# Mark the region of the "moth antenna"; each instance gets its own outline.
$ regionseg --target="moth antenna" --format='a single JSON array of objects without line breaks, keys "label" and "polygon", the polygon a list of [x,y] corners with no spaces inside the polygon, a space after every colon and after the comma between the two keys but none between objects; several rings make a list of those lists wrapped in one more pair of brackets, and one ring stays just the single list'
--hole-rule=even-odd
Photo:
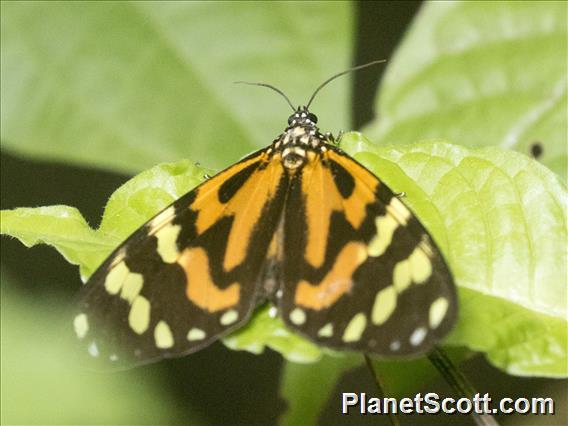
[{"label": "moth antenna", "polygon": [[296,109],[293,105],[289,99],[284,93],[284,92],[277,88],[269,84],[265,83],[254,82],[240,81],[235,81],[234,84],[244,84],[249,85],[266,87],[271,89],[280,94],[285,99],[292,109],[294,111],[296,111]]},{"label": "moth antenna", "polygon": [[384,58],[380,60],[377,60],[345,70],[332,76],[325,81],[316,89],[306,105],[307,110],[317,94],[322,88],[335,79],[345,74],[352,72],[378,64],[387,62]]}]

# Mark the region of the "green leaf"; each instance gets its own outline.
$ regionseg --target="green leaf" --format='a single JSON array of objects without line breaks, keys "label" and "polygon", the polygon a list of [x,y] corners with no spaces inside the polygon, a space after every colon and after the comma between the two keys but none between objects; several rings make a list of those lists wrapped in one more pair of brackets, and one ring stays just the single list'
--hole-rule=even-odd
[{"label": "green leaf", "polygon": [[241,329],[224,339],[224,344],[228,347],[235,350],[246,350],[253,353],[258,354],[262,353],[266,346],[284,355],[287,360],[297,363],[311,363],[319,361],[322,357],[322,351],[317,345],[294,333],[287,328],[279,317],[274,318],[270,316],[268,307],[264,307],[258,311],[245,327]]},{"label": "green leaf", "polygon": [[110,198],[105,209],[100,228],[96,231],[90,228],[81,214],[76,208],[65,206],[52,206],[36,208],[20,208],[12,210],[4,210],[0,212],[0,233],[16,237],[27,247],[42,243],[55,247],[69,262],[80,266],[81,275],[84,281],[96,268],[124,239],[156,213],[195,186],[201,181],[207,170],[193,164],[188,159],[171,164],[162,164],[143,172],[120,187]]},{"label": "green leaf", "polygon": [[377,118],[365,132],[371,139],[381,143],[409,144],[419,139],[438,138],[457,142],[470,147],[496,145],[529,154],[533,144],[540,143],[544,150],[539,160],[565,179],[567,171],[567,53],[567,2],[429,2],[424,6],[395,55],[390,61],[376,103]]},{"label": "green leaf", "polygon": [[127,182],[112,194],[105,208],[99,231],[119,241],[123,240],[155,214],[200,183],[205,176],[212,173],[210,169],[203,168],[199,165],[188,160],[182,160],[172,163],[161,164],[143,172]]},{"label": "green leaf", "polygon": [[4,210],[0,212],[0,228],[2,234],[17,237],[25,246],[29,247],[39,244],[47,244],[56,248],[70,264],[80,265],[82,272],[92,263],[92,258],[102,259],[107,254],[118,244],[121,240],[106,240],[100,237],[89,226],[82,215],[76,208],[62,205],[33,208],[20,208],[12,210]]},{"label": "green leaf", "polygon": [[2,269],[1,328],[1,407],[1,424],[8,424],[126,424],[177,424],[181,423],[204,424],[204,420],[190,408],[183,418],[175,401],[169,394],[162,391],[168,386],[155,370],[136,369],[115,374],[101,374],[86,370],[77,357],[72,356],[76,349],[76,343],[68,320],[72,313],[63,311],[58,303],[42,303],[20,296],[16,289],[25,287],[24,283],[19,283]]},{"label": "green leaf", "polygon": [[[1,137],[4,148],[33,157],[79,163],[122,171],[139,171],[161,162],[191,157],[209,166],[218,167],[231,163],[256,147],[265,146],[284,125],[289,109],[285,101],[267,89],[231,84],[237,80],[270,82],[286,91],[294,102],[305,103],[317,84],[335,72],[348,67],[352,45],[352,4],[345,2],[276,2],[262,8],[253,2],[1,2],[2,65],[1,82]],[[343,79],[326,89],[316,101],[319,117],[342,128],[349,128],[348,79]],[[303,48],[313,44],[313,39],[318,41],[316,49]]]},{"label": "green leaf", "polygon": [[460,291],[460,312],[458,325],[446,343],[463,345],[473,350],[484,352],[494,365],[512,374],[563,377],[568,376],[567,311],[567,195],[566,186],[545,167],[524,155],[491,147],[473,150],[440,142],[422,143],[410,146],[392,146],[376,147],[358,133],[349,133],[342,140],[344,148],[367,166],[394,190],[406,193],[405,200],[436,240],[450,266]]}]

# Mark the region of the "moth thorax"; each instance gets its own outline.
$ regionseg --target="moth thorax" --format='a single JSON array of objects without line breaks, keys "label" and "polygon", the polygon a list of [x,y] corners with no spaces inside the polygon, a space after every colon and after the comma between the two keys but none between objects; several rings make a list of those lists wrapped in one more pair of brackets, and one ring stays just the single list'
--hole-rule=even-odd
[{"label": "moth thorax", "polygon": [[293,170],[303,165],[306,155],[306,151],[304,148],[297,146],[291,146],[293,147],[288,147],[283,150],[282,155],[282,162],[285,168],[289,170]]}]

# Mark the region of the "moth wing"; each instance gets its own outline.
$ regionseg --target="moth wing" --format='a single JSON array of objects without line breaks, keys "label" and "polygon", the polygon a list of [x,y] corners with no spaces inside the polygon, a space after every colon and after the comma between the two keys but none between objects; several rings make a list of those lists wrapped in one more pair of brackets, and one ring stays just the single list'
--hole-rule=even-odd
[{"label": "moth wing", "polygon": [[455,320],[457,312],[456,295],[452,277],[439,250],[425,229],[404,204],[375,176],[352,158],[330,147],[306,165],[293,179],[285,210],[283,271],[284,293],[280,302],[280,310],[286,324],[317,343],[334,348],[358,350],[383,355],[412,355],[426,352],[449,331]]},{"label": "moth wing", "polygon": [[283,202],[282,167],[270,162],[264,149],[249,156],[208,180],[173,203],[136,231],[104,261],[82,289],[78,311],[74,319],[75,333],[87,347],[88,354],[112,366],[128,366],[166,357],[179,356],[199,350],[238,327],[247,320],[256,304],[255,295],[268,244],[277,224]]}]

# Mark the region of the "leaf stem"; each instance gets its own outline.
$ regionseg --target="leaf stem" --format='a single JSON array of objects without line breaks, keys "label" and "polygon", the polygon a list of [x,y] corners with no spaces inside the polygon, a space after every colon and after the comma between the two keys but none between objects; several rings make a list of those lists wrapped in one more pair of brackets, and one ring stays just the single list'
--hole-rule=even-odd
[{"label": "leaf stem", "polygon": [[[436,346],[428,355],[430,362],[435,366],[446,381],[453,389],[456,394],[461,397],[471,399],[477,392],[473,386],[465,376],[452,362],[443,350]],[[479,426],[499,426],[499,424],[492,415],[476,413],[473,411],[471,412],[472,420]]]},{"label": "leaf stem", "polygon": [[[385,397],[384,387],[381,379],[379,375],[373,365],[372,361],[368,355],[364,354],[365,361],[374,379],[377,389],[377,396],[383,401]],[[392,426],[400,426],[399,420],[394,413],[389,410],[388,417]]]}]

